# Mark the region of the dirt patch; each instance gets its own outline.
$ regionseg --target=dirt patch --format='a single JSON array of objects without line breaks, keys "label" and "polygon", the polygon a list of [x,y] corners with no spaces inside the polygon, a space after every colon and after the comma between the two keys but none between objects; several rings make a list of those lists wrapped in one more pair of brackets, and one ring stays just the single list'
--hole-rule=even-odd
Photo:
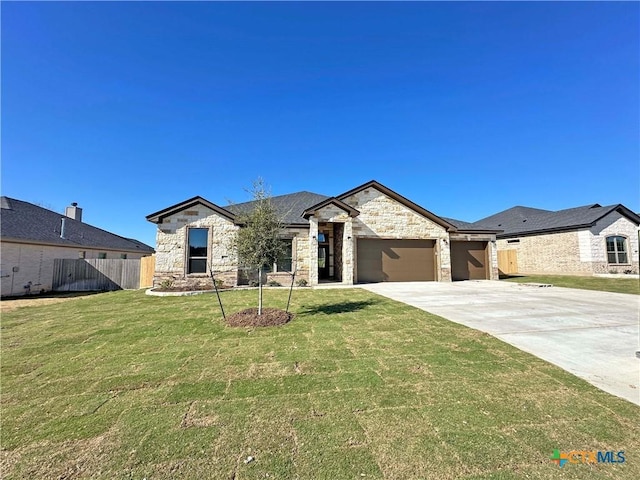
[{"label": "dirt patch", "polygon": [[3,298],[0,302],[0,311],[3,313],[10,312],[22,307],[37,306],[54,304],[76,299],[87,296],[87,293],[81,292],[83,293],[76,293],[64,294],[53,296],[39,296],[15,298]]},{"label": "dirt patch", "polygon": [[271,308],[264,308],[262,311],[262,315],[258,315],[258,308],[249,308],[228,316],[227,315],[226,321],[229,326],[236,327],[258,327],[279,326],[287,323],[292,319],[294,315],[279,309]]}]

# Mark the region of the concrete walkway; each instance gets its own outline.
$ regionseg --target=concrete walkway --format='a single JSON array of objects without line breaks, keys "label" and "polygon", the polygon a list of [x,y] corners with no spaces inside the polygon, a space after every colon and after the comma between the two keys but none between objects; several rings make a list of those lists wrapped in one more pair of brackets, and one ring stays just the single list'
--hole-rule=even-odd
[{"label": "concrete walkway", "polygon": [[472,328],[488,333],[520,349],[561,367],[605,391],[640,405],[640,359],[634,355],[640,348],[639,325],[640,297],[635,295],[554,287],[527,286],[509,282],[489,281],[468,281],[451,283],[427,282],[366,284],[359,286],[370,291],[419,308]]}]

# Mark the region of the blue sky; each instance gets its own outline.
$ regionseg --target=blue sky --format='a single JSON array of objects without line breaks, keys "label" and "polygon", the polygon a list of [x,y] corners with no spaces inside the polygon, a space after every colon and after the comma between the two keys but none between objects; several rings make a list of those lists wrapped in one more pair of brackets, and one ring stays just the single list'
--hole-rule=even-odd
[{"label": "blue sky", "polygon": [[2,2],[2,195],[42,204],[58,212],[75,200],[84,210],[85,222],[154,245],[155,229],[144,216],[198,194],[220,205],[247,200],[245,189],[260,175],[271,187],[274,195],[304,190],[335,196],[373,178],[439,215],[473,221],[518,204],[556,210],[592,203],[621,203],[640,212],[640,65],[640,3],[570,2],[408,3],[216,3],[140,3]]}]

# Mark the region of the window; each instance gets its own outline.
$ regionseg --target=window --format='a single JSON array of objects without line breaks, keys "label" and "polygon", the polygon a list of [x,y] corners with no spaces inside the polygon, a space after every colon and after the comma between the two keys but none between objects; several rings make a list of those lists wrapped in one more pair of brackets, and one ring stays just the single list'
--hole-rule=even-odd
[{"label": "window", "polygon": [[86,258],[86,251],[79,251],[79,258],[84,259]]},{"label": "window", "polygon": [[107,257],[107,256],[106,252],[99,252],[98,255],[98,259],[106,259]]},{"label": "window", "polygon": [[607,260],[609,264],[628,264],[628,258],[626,244],[626,238],[621,236],[611,236],[606,238]]},{"label": "window", "polygon": [[192,228],[188,230],[188,268],[187,273],[207,273],[208,242],[208,229],[204,228]]},{"label": "window", "polygon": [[127,255],[125,252],[124,254],[120,254],[120,258],[123,259],[127,259]]},{"label": "window", "polygon": [[277,270],[281,272],[292,272],[292,239],[286,239],[282,241],[284,245],[284,252],[282,256],[277,259]]},{"label": "window", "polygon": [[284,251],[282,255],[273,264],[267,263],[263,266],[263,273],[286,272],[292,272],[292,239],[284,239],[280,241],[284,244]]},{"label": "window", "polygon": [[317,239],[319,243],[324,243],[327,241],[326,238],[326,234],[322,232],[319,232],[317,236]]}]

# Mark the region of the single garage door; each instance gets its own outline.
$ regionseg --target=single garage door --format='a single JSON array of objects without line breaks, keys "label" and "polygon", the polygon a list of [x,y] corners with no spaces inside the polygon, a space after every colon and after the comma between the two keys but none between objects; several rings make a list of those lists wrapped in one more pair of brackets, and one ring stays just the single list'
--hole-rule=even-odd
[{"label": "single garage door", "polygon": [[487,279],[487,242],[473,241],[452,241],[450,247],[451,253],[452,275],[452,280],[456,281],[461,280],[470,280]]},{"label": "single garage door", "polygon": [[357,276],[359,282],[425,281],[435,281],[435,240],[381,239],[358,239],[357,246]]}]

